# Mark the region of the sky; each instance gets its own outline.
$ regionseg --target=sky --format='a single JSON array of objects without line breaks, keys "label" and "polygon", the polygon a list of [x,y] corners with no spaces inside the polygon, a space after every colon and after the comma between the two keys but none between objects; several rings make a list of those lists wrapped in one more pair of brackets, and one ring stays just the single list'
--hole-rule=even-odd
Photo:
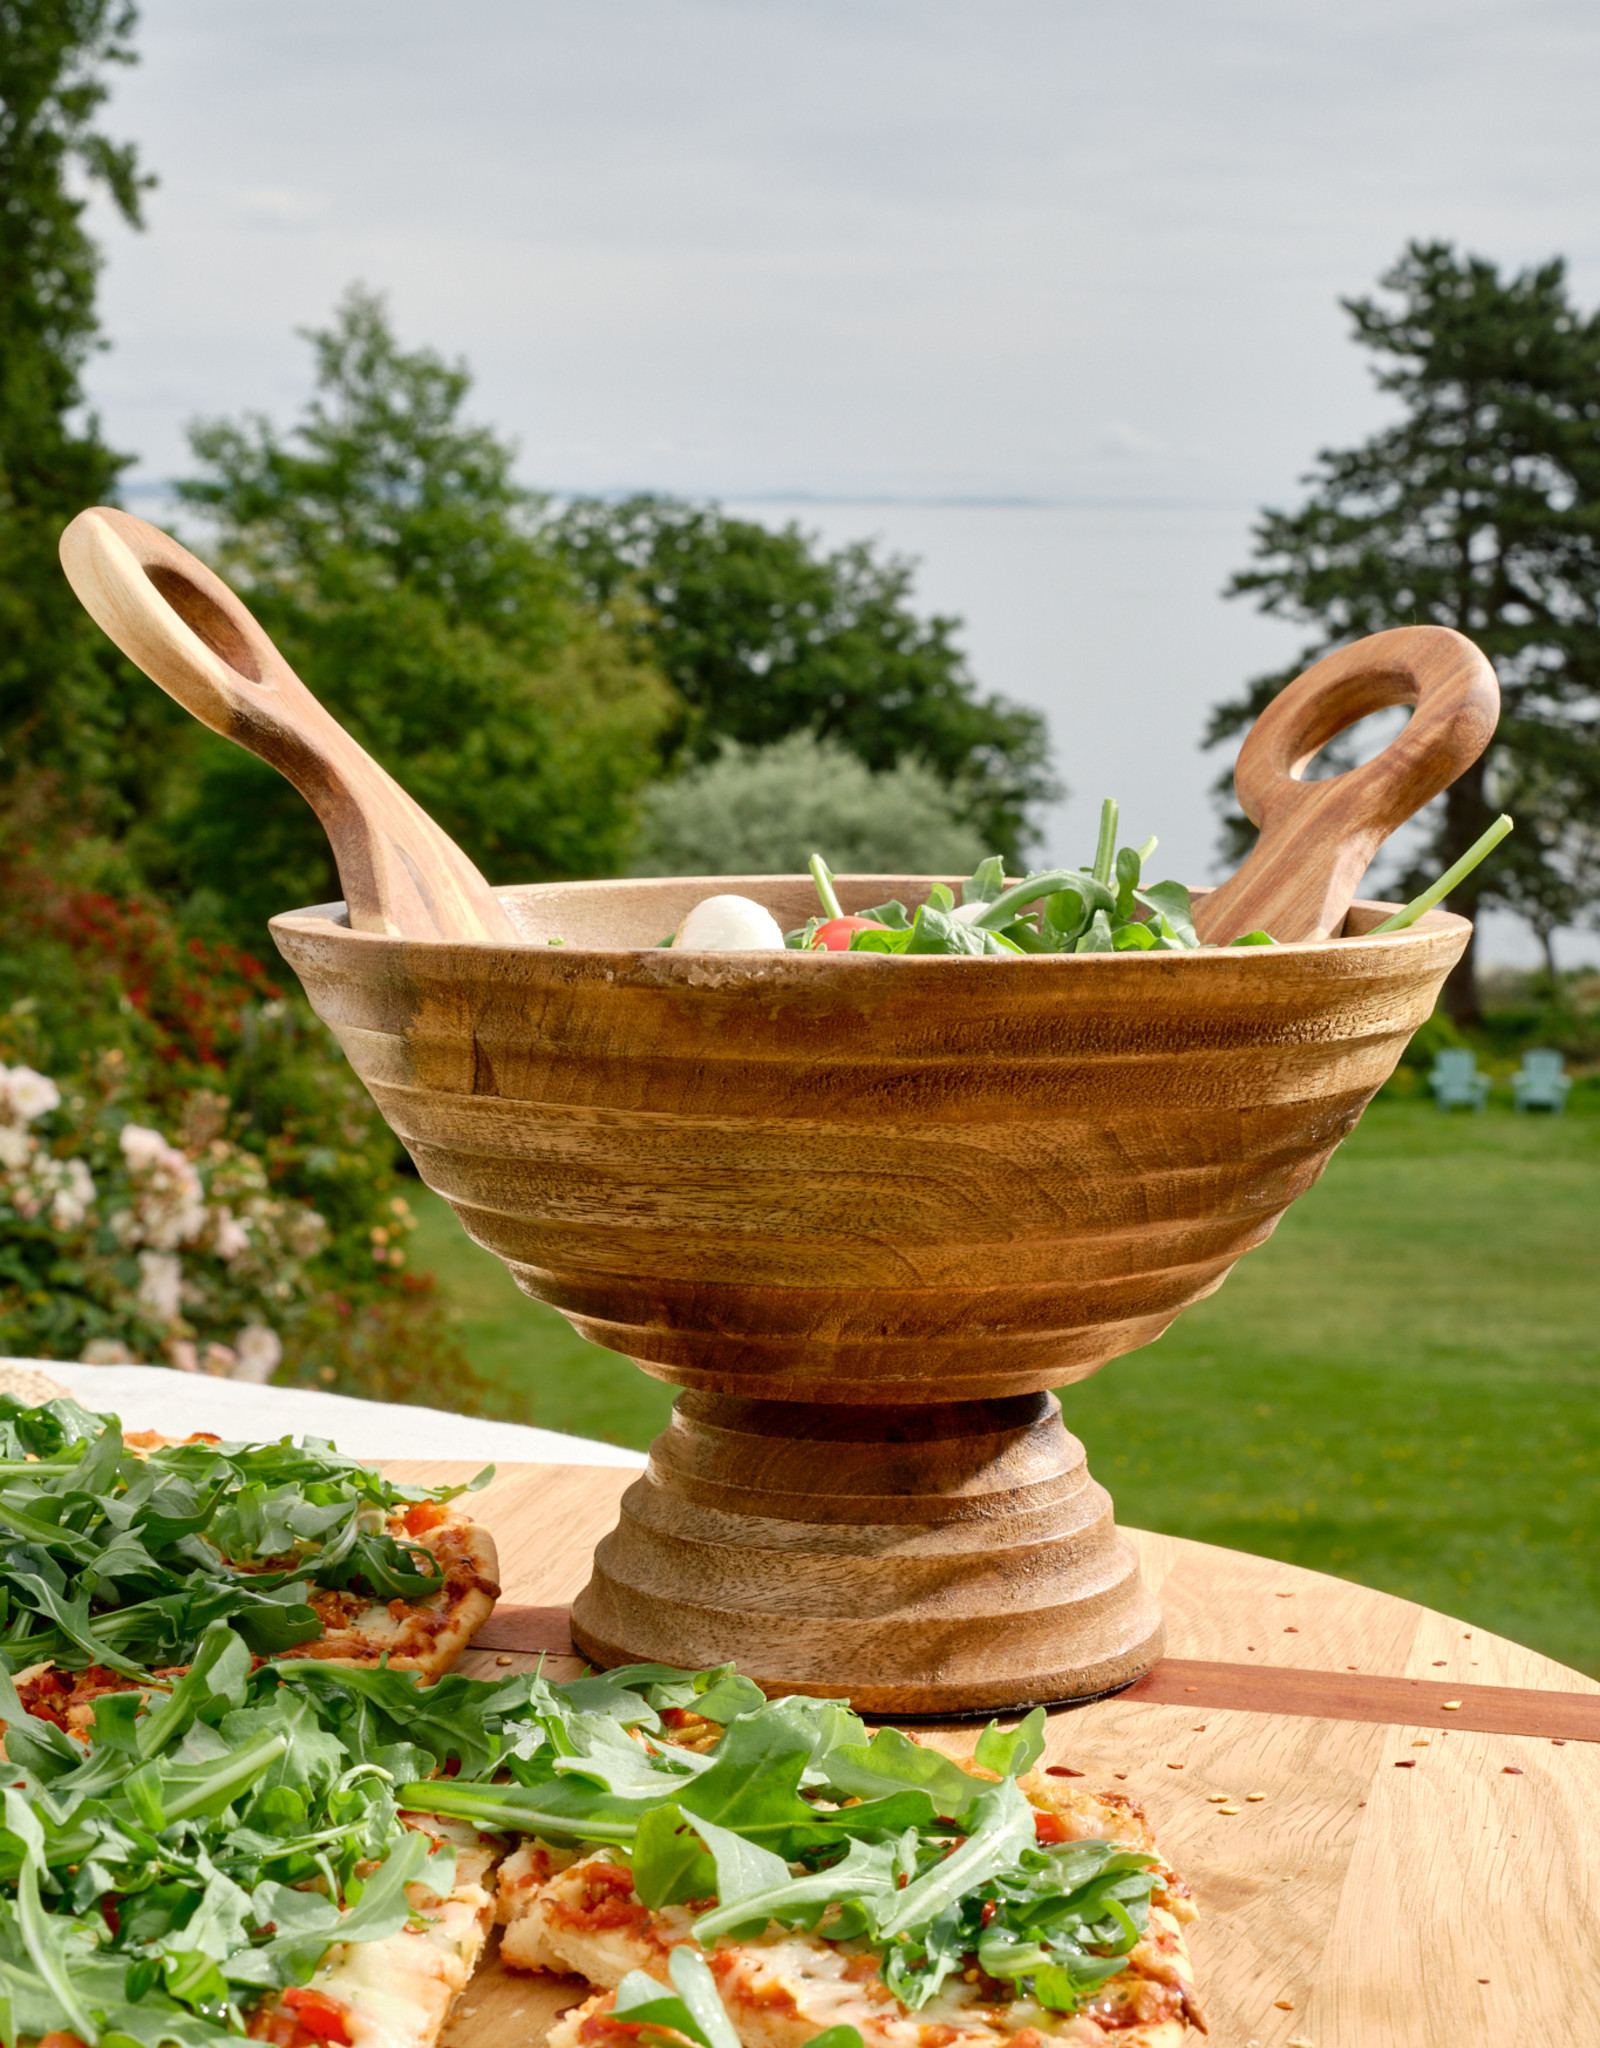
[{"label": "sky", "polygon": [[[307,391],[308,354],[294,330],[321,322],[352,279],[387,292],[401,336],[471,362],[475,412],[518,440],[525,479],[558,492],[650,488],[742,501],[924,554],[926,600],[962,612],[983,683],[1046,706],[1066,734],[1092,678],[1047,654],[1062,638],[1127,653],[1118,690],[1166,789],[1193,791],[1178,839],[1198,847],[1213,764],[1194,754],[1206,701],[1292,653],[1297,636],[1216,596],[1246,552],[1253,508],[1289,499],[1318,448],[1358,440],[1388,415],[1337,302],[1369,288],[1409,237],[1448,239],[1513,267],[1565,254],[1580,303],[1600,298],[1600,9],[1585,0],[1144,0],[751,0],[275,0],[271,8],[145,0],[138,67],[119,78],[108,118],[159,177],[142,236],[95,215],[108,255],[101,304],[113,344],[89,378],[107,430],[149,486],[184,470],[187,420],[255,408],[287,419]],[[1004,510],[991,527],[925,517],[932,507]],[[1036,569],[994,575],[1004,529]],[[1017,524],[1022,509],[1079,518]],[[1104,566],[1121,533],[1127,573]]]}]

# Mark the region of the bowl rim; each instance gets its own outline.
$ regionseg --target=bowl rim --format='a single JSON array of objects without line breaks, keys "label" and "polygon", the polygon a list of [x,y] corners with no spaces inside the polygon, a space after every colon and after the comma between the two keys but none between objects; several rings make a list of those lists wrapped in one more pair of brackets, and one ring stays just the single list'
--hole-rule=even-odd
[{"label": "bowl rim", "polygon": [[[611,947],[532,940],[432,939],[354,930],[343,899],[283,911],[269,919],[269,929],[282,951],[284,939],[310,938],[383,950],[490,957],[501,956],[578,966],[681,968],[702,975],[712,963],[725,975],[741,967],[765,980],[777,964],[806,963],[805,972],[881,973],[887,967],[960,971],[975,967],[1008,969],[1020,964],[1061,971],[1145,971],[1183,961],[1186,972],[1249,961],[1260,964],[1331,956],[1348,958],[1357,947],[1383,956],[1428,940],[1451,940],[1472,932],[1470,919],[1436,907],[1404,930],[1385,934],[1343,933],[1325,940],[1282,942],[1269,946],[1078,954],[913,956],[789,949],[713,950],[648,945]],[[670,888],[704,883],[708,894],[740,893],[739,884],[810,882],[809,875],[580,878],[495,886],[494,895],[524,901],[575,889],[607,893],[635,890],[655,884]],[[836,883],[947,882],[947,877],[840,873]],[[1379,922],[1404,906],[1395,902],[1356,898],[1350,912],[1373,912]],[[1190,890],[1197,901],[1212,893],[1213,884]]]}]

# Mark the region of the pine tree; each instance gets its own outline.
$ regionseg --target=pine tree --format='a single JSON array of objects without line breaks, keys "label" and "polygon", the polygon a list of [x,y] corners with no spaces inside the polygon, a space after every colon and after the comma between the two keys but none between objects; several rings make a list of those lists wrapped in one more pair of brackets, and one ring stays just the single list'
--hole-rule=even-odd
[{"label": "pine tree", "polygon": [[[1398,301],[1346,300],[1358,343],[1380,358],[1375,381],[1402,403],[1402,417],[1356,449],[1321,454],[1299,511],[1265,511],[1255,532],[1258,567],[1235,576],[1227,594],[1254,596],[1264,612],[1313,625],[1318,636],[1293,670],[1262,678],[1213,713],[1207,744],[1240,731],[1305,664],[1340,643],[1393,626],[1429,622],[1452,626],[1477,642],[1495,663],[1503,695],[1502,723],[1484,760],[1456,783],[1428,816],[1428,842],[1399,889],[1454,862],[1502,807],[1516,815],[1517,833],[1452,896],[1450,907],[1467,914],[1496,903],[1523,915],[1548,944],[1556,926],[1595,919],[1600,905],[1594,822],[1600,814],[1600,312],[1586,317],[1573,307],[1559,258],[1504,280],[1494,265],[1440,243],[1413,243],[1379,284]],[[1479,1021],[1471,947],[1446,988],[1447,1009],[1458,1024]]]},{"label": "pine tree", "polygon": [[85,196],[73,177],[103,188],[127,223],[139,226],[143,178],[132,145],[111,143],[94,125],[107,94],[106,67],[131,62],[135,8],[125,0],[0,0],[0,786],[11,805],[26,797],[36,814],[50,804],[91,817],[116,813],[119,743],[132,701],[118,688],[118,665],[61,575],[56,549],[60,528],[82,507],[109,498],[128,459],[106,446],[95,419],[81,420],[81,370],[100,342],[94,299],[101,256],[84,228]]}]

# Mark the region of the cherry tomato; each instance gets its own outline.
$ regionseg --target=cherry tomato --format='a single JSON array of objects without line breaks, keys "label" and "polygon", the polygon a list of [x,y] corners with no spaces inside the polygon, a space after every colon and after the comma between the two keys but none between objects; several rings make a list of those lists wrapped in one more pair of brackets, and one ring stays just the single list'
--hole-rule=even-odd
[{"label": "cherry tomato", "polygon": [[859,931],[876,931],[890,929],[878,921],[858,916],[840,916],[820,924],[813,935],[811,942],[811,950],[849,951],[852,935]]},{"label": "cherry tomato", "polygon": [[433,1529],[447,1519],[449,1511],[446,1505],[436,1502],[423,1502],[415,1505],[409,1510],[404,1519],[404,1527],[409,1535],[419,1536]]},{"label": "cherry tomato", "polygon": [[351,2040],[347,2022],[349,2009],[342,2001],[311,1987],[290,1987],[283,1992],[282,2004],[293,2012],[302,2027],[321,2041],[341,2044],[341,2048],[349,2048]]},{"label": "cherry tomato", "polygon": [[1057,1814],[1035,1809],[1036,1840],[1042,1844],[1052,1845],[1064,1843],[1071,1839],[1066,1822]]}]

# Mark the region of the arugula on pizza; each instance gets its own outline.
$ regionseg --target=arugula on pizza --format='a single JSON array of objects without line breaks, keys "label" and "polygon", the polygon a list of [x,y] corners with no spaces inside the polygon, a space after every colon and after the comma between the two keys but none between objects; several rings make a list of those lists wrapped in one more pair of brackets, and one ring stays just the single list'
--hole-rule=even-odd
[{"label": "arugula on pizza", "polygon": [[491,1611],[498,1592],[494,1541],[456,1503],[493,1474],[490,1467],[470,1487],[407,1488],[316,1440],[245,1445],[197,1435],[178,1443],[149,1433],[125,1437],[113,1416],[93,1415],[68,1398],[34,1408],[0,1395],[0,1659],[65,1720],[91,1707],[97,1689],[187,1664],[207,1626],[225,1619],[261,1657],[288,1653],[437,1674],[447,1670]]},{"label": "arugula on pizza", "polygon": [[133,1442],[69,1402],[22,1414],[0,1399],[0,1690],[7,1768],[0,1842],[0,2039],[29,2048],[208,2048],[244,2036],[286,2048],[431,2048],[499,1918],[507,1967],[579,1972],[593,1988],[552,2033],[551,2048],[802,2048],[820,2036],[828,2048],[1168,2048],[1201,2022],[1182,1933],[1193,1906],[1130,1802],[1039,1771],[1043,1716],[985,1734],[964,1766],[888,1727],[872,1733],[842,1702],[768,1699],[738,1673],[638,1666],[555,1685],[536,1672],[482,1682],[445,1671],[494,1565],[447,1490],[400,1490],[324,1445]]}]

